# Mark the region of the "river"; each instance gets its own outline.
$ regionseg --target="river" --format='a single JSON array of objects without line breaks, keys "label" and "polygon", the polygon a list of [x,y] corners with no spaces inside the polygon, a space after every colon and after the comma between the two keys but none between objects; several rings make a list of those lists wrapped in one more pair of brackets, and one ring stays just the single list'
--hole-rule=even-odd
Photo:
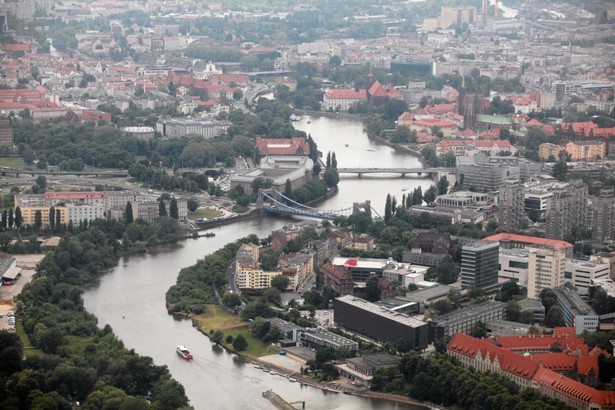
[{"label": "river", "polygon": [[[328,392],[290,382],[279,376],[272,376],[254,368],[237,357],[212,345],[207,338],[194,329],[189,320],[177,320],[167,314],[165,306],[165,292],[175,281],[180,268],[189,266],[227,243],[252,233],[265,237],[273,230],[288,224],[289,220],[267,217],[212,229],[216,237],[185,240],[176,245],[158,247],[154,252],[123,258],[118,265],[84,293],[85,308],[98,317],[98,325],[102,327],[109,324],[128,349],[153,358],[156,364],[168,366],[171,373],[184,387],[192,405],[197,409],[273,409],[272,405],[260,395],[271,388],[289,402],[305,401],[307,409],[419,409],[423,407],[407,405]],[[362,129],[360,120],[305,116],[295,127],[311,134],[322,152],[335,151],[339,166],[390,167],[401,166],[416,167],[421,165],[416,158],[396,153],[392,148],[370,141]],[[328,209],[338,209],[371,198],[376,209],[380,212],[384,206],[386,194],[391,193],[401,198],[402,190],[409,191],[420,185],[425,190],[432,182],[427,179],[364,177],[342,178],[336,195],[323,201],[319,206]],[[174,350],[178,344],[186,345],[194,353],[195,361],[189,362],[179,359]]]}]

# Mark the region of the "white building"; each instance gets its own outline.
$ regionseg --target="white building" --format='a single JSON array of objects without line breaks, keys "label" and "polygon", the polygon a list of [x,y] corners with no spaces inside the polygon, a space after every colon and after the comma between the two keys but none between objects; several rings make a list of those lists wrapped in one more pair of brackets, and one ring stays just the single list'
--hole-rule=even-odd
[{"label": "white building", "polygon": [[528,277],[528,298],[538,299],[541,291],[546,288],[555,288],[564,285],[564,278],[566,253],[565,249],[560,249],[545,245],[533,245],[527,247],[529,254]]},{"label": "white building", "polygon": [[595,280],[609,279],[610,263],[599,263],[573,259],[565,259],[565,283],[570,283],[577,288],[577,292],[581,295],[588,295],[588,288]]},{"label": "white building", "polygon": [[103,205],[75,204],[65,204],[68,212],[68,222],[72,221],[73,225],[77,225],[85,220],[89,222],[101,218],[105,218],[105,209]]},{"label": "white building", "polygon": [[528,282],[529,255],[529,251],[525,249],[506,249],[500,248],[499,257],[499,261],[500,269],[499,267],[498,277],[500,281],[513,281],[517,283],[521,286],[527,286]]}]

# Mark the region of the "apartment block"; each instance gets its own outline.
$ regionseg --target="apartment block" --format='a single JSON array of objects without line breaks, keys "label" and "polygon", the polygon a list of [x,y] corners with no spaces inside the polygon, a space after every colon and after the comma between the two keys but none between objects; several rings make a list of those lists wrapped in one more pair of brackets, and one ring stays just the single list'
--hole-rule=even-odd
[{"label": "apartment block", "polygon": [[592,240],[603,242],[608,240],[615,239],[615,195],[613,194],[613,190],[602,190],[600,197],[593,199],[592,210],[593,214],[592,221]]},{"label": "apartment block", "polygon": [[546,216],[546,236],[550,238],[562,239],[571,232],[574,227],[588,228],[588,189],[586,184],[579,180],[575,180],[570,182],[567,186],[553,192],[553,196],[548,201]]},{"label": "apartment block", "polygon": [[517,181],[506,181],[501,187],[499,193],[499,200],[498,223],[501,229],[516,230],[521,229],[525,224],[527,219],[524,210],[525,202],[524,185]]}]

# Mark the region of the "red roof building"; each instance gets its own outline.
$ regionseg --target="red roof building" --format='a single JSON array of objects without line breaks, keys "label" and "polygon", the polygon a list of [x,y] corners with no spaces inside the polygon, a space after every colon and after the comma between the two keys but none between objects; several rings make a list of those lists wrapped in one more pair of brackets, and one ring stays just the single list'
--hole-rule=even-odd
[{"label": "red roof building", "polygon": [[320,268],[317,275],[317,281],[321,287],[329,287],[339,293],[341,296],[353,293],[354,287],[354,282],[351,275],[351,272],[339,267],[334,266],[330,263],[327,263]]},{"label": "red roof building", "polygon": [[[568,356],[564,353],[556,353],[538,354],[531,357],[515,353],[495,344],[493,339],[477,339],[462,333],[457,333],[450,342],[447,348],[448,353],[460,360],[461,364],[465,367],[472,367],[479,371],[495,373],[505,375],[522,388],[537,388],[542,394],[559,400],[574,408],[595,410],[600,409],[615,409],[615,392],[598,390],[557,372],[570,373],[576,373],[572,361],[573,355]],[[587,356],[582,356],[576,364],[576,372],[580,375],[593,374],[597,377],[598,366]],[[527,340],[547,342],[549,337],[538,336],[530,337],[522,336],[521,339]],[[556,339],[561,339],[562,334],[551,336]],[[512,340],[518,336],[513,336],[508,340]]]},{"label": "red roof building", "polygon": [[310,155],[310,148],[305,139],[299,137],[287,139],[266,139],[258,136],[255,141],[256,148],[259,153],[263,155]]},{"label": "red roof building", "polygon": [[[573,245],[563,240],[559,240],[514,234],[506,233],[502,233],[483,238],[487,241],[496,241],[500,242],[500,245],[506,248],[523,248],[529,245],[546,245],[558,249],[560,249],[572,252],[573,246]],[[503,246],[501,242],[507,242],[507,246]],[[572,253],[571,254],[566,257],[571,257]]]}]

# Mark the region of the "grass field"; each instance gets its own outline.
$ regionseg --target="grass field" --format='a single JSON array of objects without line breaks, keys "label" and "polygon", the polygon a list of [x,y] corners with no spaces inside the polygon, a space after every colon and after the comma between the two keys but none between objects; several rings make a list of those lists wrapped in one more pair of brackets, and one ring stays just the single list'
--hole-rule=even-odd
[{"label": "grass field", "polygon": [[0,166],[9,167],[23,167],[24,165],[23,159],[18,157],[0,157]]},{"label": "grass field", "polygon": [[214,218],[220,216],[220,213],[216,210],[212,208],[200,208],[195,211],[196,212],[191,212],[188,214],[188,218],[194,220],[201,218],[205,218],[209,219]]},{"label": "grass field", "polygon": [[24,347],[24,355],[28,358],[43,355],[43,352],[39,349],[33,348],[30,340],[23,327],[22,321],[17,321],[15,330],[17,335],[19,336],[22,343]]},{"label": "grass field", "polygon": [[[194,318],[198,328],[204,333],[209,335],[210,330],[219,330],[223,332],[225,336],[232,335],[234,339],[240,334],[244,336],[248,343],[248,349],[241,353],[251,357],[259,357],[278,352],[279,351],[269,344],[265,344],[261,341],[253,337],[250,332],[248,327],[248,323],[244,321],[238,316],[226,313],[219,305],[207,305],[206,312]],[[232,345],[223,344],[228,348],[232,350]]]}]

